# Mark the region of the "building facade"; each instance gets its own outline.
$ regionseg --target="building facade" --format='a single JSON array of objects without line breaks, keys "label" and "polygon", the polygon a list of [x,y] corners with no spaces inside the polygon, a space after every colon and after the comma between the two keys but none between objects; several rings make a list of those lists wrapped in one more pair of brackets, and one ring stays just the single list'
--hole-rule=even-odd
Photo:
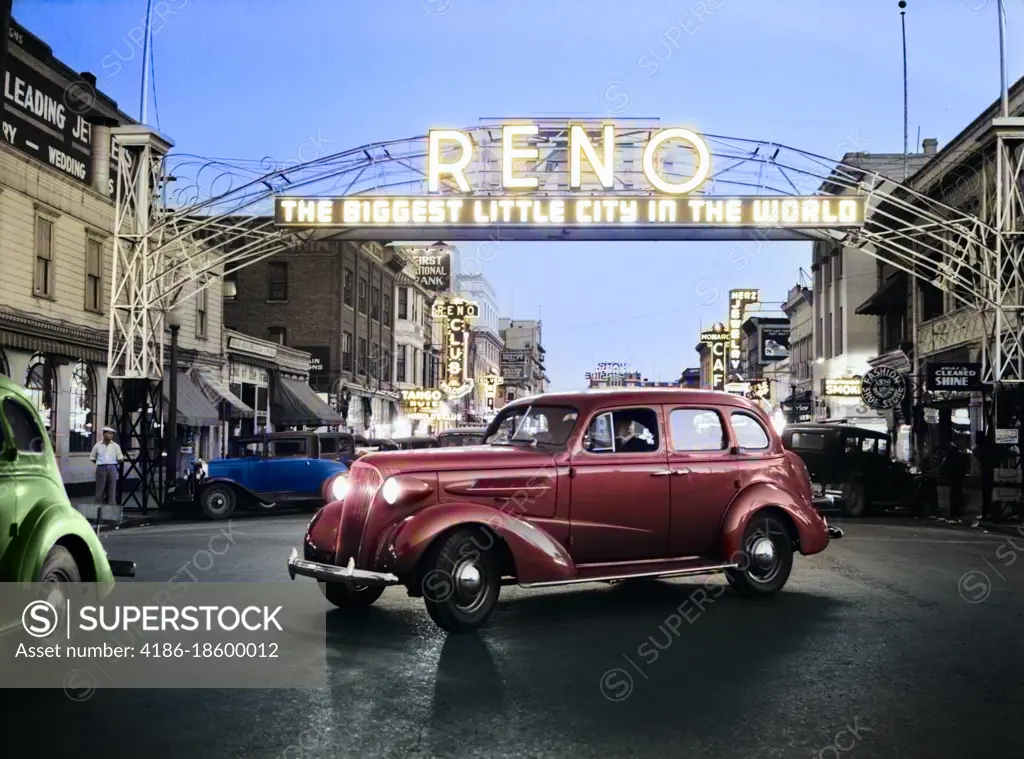
[{"label": "building facade", "polygon": [[[0,284],[0,371],[23,385],[43,417],[68,493],[75,495],[90,493],[95,477],[89,454],[107,417],[106,388],[112,266],[116,156],[111,147],[94,149],[92,123],[129,124],[134,122],[100,91],[89,104],[76,103],[68,94],[71,82],[83,81],[95,86],[95,76],[76,73],[54,57],[46,44],[12,21],[4,95],[3,136],[0,146],[0,259],[4,263]],[[200,370],[220,377],[225,362],[221,356],[221,289],[219,279],[200,292],[186,290],[179,309],[179,366],[185,375],[178,396],[192,391],[194,374]],[[220,427],[216,412],[194,391],[195,404],[179,403],[179,438],[207,457],[221,448]],[[136,453],[125,444],[129,458]]]},{"label": "building facade", "polygon": [[503,390],[505,402],[519,398],[547,392],[549,381],[546,371],[546,351],[543,345],[543,330],[541,320],[525,320],[502,318],[499,322],[499,331],[503,345],[502,351],[508,357],[523,358],[521,364],[502,363],[501,372],[505,380]]},{"label": "building facade", "polygon": [[814,360],[813,293],[809,282],[800,281],[790,289],[782,308],[789,318],[790,328],[790,352],[786,364],[789,387],[783,391],[782,407],[788,422],[804,422],[813,420],[813,398],[814,394],[813,371]]},{"label": "building facade", "polygon": [[[858,312],[858,306],[875,291],[877,276],[875,259],[859,249],[824,240],[814,242],[812,250],[814,363],[812,377],[816,400],[814,414],[818,420],[842,420],[863,426],[886,428],[884,413],[867,408],[857,394],[840,395],[831,393],[827,389],[852,387],[870,367],[869,360],[877,355],[878,322],[876,316]],[[842,164],[901,180],[904,164],[904,154],[883,154],[849,153],[842,158]],[[927,162],[931,155],[916,154],[907,157],[907,164],[913,170]],[[825,182],[820,189],[824,192],[837,191],[830,182]]]},{"label": "building facade", "polygon": [[479,310],[479,317],[471,323],[471,340],[468,352],[468,376],[474,379],[473,391],[464,399],[463,406],[466,421],[470,423],[482,423],[492,418],[495,410],[495,397],[489,390],[485,378],[500,376],[500,354],[504,345],[499,330],[499,310],[493,288],[484,276],[479,274],[472,275],[458,274],[455,281],[456,294],[463,299],[477,303]]},{"label": "building facade", "polygon": [[372,242],[313,240],[263,261],[225,273],[225,324],[229,330],[310,354],[320,371],[310,378],[317,393],[342,415],[350,431],[375,435],[389,435],[391,422],[397,417],[400,396],[394,383],[394,331],[396,279],[407,263],[399,252]]},{"label": "building facade", "polygon": [[[928,275],[915,277],[880,261],[874,268],[874,286],[858,306],[858,312],[878,319],[875,337],[876,365],[886,365],[908,374],[911,400],[910,421],[914,440],[914,459],[932,464],[951,442],[975,447],[991,429],[1018,423],[1023,415],[1016,388],[1003,388],[1000,392],[946,391],[928,387],[929,366],[980,363],[985,329],[980,312],[960,298],[956,282]],[[1001,116],[1001,103],[994,102],[939,151],[936,140],[924,140],[923,150],[928,160],[917,166],[907,182],[915,190],[963,212],[991,223],[995,207],[995,140],[990,138],[993,119]],[[1010,117],[1024,117],[1024,77],[1010,87],[1008,95]],[[965,267],[960,275],[980,280]],[[999,406],[998,420],[993,417],[994,400]]]}]

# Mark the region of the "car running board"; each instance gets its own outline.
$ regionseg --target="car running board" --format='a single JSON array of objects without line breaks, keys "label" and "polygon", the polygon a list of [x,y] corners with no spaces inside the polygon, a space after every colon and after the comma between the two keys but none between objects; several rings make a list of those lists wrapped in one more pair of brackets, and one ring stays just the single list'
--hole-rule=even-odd
[{"label": "car running board", "polygon": [[577,578],[567,580],[549,581],[530,583],[521,583],[520,587],[527,588],[549,587],[588,583],[610,582],[633,579],[657,579],[674,577],[712,574],[739,567],[734,563],[716,564],[670,570],[664,570],[648,572]]}]

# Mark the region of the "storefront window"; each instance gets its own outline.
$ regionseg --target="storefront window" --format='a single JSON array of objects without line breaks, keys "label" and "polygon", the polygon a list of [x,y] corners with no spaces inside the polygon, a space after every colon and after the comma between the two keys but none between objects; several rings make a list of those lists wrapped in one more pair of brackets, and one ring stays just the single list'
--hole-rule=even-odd
[{"label": "storefront window", "polygon": [[262,434],[269,423],[269,372],[264,369],[234,362],[231,366],[231,375],[230,390],[255,412],[254,417],[243,419],[232,425],[232,437],[245,437]]},{"label": "storefront window", "polygon": [[52,362],[45,356],[37,353],[33,356],[27,372],[25,385],[31,402],[41,415],[47,432],[52,442],[55,442],[56,424],[56,379],[54,374]]},{"label": "storefront window", "polygon": [[10,377],[9,365],[4,351],[0,348],[0,375]]},{"label": "storefront window", "polygon": [[74,368],[71,380],[70,393],[69,452],[89,452],[93,444],[95,428],[96,386],[94,374],[86,362],[80,360]]}]

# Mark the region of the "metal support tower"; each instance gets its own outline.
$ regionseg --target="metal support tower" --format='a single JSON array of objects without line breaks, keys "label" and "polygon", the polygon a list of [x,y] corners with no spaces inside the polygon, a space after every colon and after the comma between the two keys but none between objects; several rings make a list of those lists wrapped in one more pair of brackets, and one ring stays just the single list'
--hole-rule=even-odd
[{"label": "metal support tower", "polygon": [[111,287],[107,390],[107,420],[117,431],[127,459],[121,480],[122,486],[135,479],[138,484],[121,498],[122,506],[139,508],[145,513],[150,505],[160,506],[163,501],[162,455],[164,422],[162,385],[164,346],[164,312],[161,301],[163,294],[161,283],[164,260],[161,244],[160,218],[163,208],[159,195],[163,180],[163,160],[173,145],[147,126],[132,126],[110,128],[118,154],[118,174],[115,209],[115,243]]},{"label": "metal support tower", "polygon": [[[990,292],[989,302],[982,305],[982,315],[985,338],[983,342],[983,360],[986,380],[992,382],[997,393],[1001,384],[1020,385],[1024,382],[1024,277],[1024,117],[1000,117],[993,120],[990,138],[995,144],[995,199],[991,222],[993,233],[987,260],[989,270],[986,278]],[[997,427],[1002,420],[997,402],[993,421]]]}]

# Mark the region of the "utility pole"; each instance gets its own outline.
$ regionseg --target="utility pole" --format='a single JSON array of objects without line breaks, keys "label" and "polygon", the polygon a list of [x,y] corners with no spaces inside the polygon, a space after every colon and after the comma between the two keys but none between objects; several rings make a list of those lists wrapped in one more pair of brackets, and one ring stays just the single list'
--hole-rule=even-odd
[{"label": "utility pole", "polygon": [[1005,48],[1006,20],[1004,3],[1003,0],[997,0],[997,6],[999,19],[999,44],[1000,66],[1000,81],[1002,112],[1002,117],[1009,117],[1009,110]]},{"label": "utility pole", "polygon": [[147,7],[143,55],[143,69],[141,87],[140,110],[140,124],[146,124],[148,119],[148,104],[151,73],[150,69],[152,34],[152,22],[153,4],[152,0],[148,0]]},{"label": "utility pole", "polygon": [[908,154],[909,156],[909,127],[908,104],[908,80],[905,11],[907,4],[904,0],[900,0],[898,4],[900,9],[902,38],[903,76],[904,133],[903,166],[903,178],[904,184],[907,180],[909,175]]}]

